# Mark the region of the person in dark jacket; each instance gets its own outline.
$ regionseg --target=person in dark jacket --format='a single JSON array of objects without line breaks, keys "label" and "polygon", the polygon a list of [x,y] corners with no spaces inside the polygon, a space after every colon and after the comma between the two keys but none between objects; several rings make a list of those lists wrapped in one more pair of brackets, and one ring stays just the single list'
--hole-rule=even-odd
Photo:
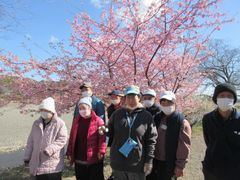
[{"label": "person in dark jacket", "polygon": [[110,118],[114,111],[115,111],[120,108],[121,108],[122,104],[122,99],[124,95],[123,94],[120,90],[114,90],[107,95],[109,95],[111,99],[111,103],[109,107],[108,106],[107,111],[108,119],[110,119]]},{"label": "person in dark jacket", "polygon": [[[114,90],[111,92],[107,94],[109,95],[111,99],[111,103],[109,107],[107,109],[107,114],[109,120],[111,116],[116,110],[121,108],[122,106],[122,99],[124,95],[123,94],[120,90]],[[108,139],[108,147],[110,147],[112,143],[112,139]],[[114,178],[113,174],[112,173],[108,179],[109,180],[115,179]]]},{"label": "person in dark jacket", "polygon": [[126,107],[123,107],[114,112],[111,117],[108,125],[109,129],[109,137],[114,139],[113,140],[110,151],[110,163],[113,170],[114,180],[145,180],[145,176],[151,172],[152,166],[152,162],[154,155],[154,151],[156,142],[157,134],[156,128],[152,117],[150,113],[146,111],[144,107],[140,104],[140,89],[136,86],[130,86],[125,89],[126,103]]},{"label": "person in dark jacket", "polygon": [[152,89],[148,89],[142,93],[142,103],[144,107],[145,107],[147,111],[151,113],[153,117],[159,112],[160,112],[160,107],[156,104],[155,100],[156,102],[156,92]]},{"label": "person in dark jacket", "polygon": [[152,173],[147,177],[147,180],[171,180],[175,179],[175,180],[179,177],[183,176],[183,171],[188,160],[189,155],[190,151],[191,139],[191,128],[189,123],[182,114],[176,111],[176,97],[174,93],[170,91],[165,91],[160,94],[160,104],[161,112],[157,114],[154,118],[155,123],[158,131],[158,135],[157,142],[155,150],[155,156]]},{"label": "person in dark jacket", "polygon": [[[92,101],[92,109],[96,114],[98,116],[105,121],[105,109],[104,104],[101,99],[100,99],[94,95],[93,94],[92,87],[91,83],[87,82],[85,83],[83,83],[80,87],[81,92],[82,96],[81,98],[86,97],[91,97]],[[76,104],[74,112],[74,116],[73,119],[77,119],[76,118],[79,114],[79,109],[78,104]]]},{"label": "person in dark jacket", "polygon": [[240,114],[234,107],[234,105],[237,101],[237,95],[235,87],[227,83],[223,83],[216,86],[212,99],[217,106],[218,107],[209,113],[204,115],[202,120],[203,130],[204,139],[207,146],[203,163],[203,172],[205,180],[239,180],[240,178],[239,171],[240,173]]}]

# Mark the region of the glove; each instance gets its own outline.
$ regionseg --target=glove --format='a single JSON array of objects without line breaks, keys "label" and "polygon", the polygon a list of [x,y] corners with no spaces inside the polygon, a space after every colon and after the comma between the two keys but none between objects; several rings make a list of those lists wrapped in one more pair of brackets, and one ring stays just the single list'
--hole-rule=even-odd
[{"label": "glove", "polygon": [[104,155],[105,154],[99,153],[98,154],[98,159],[101,160],[103,159]]},{"label": "glove", "polygon": [[149,175],[151,173],[152,169],[152,164],[146,163],[144,165],[144,170],[145,176]]},{"label": "glove", "polygon": [[99,134],[102,135],[103,135],[103,134],[108,132],[108,128],[107,127],[103,125],[104,126],[100,126],[98,129]]},{"label": "glove", "polygon": [[45,150],[43,152],[46,156],[50,156],[48,152]]},{"label": "glove", "polygon": [[29,160],[24,160],[24,166],[27,167],[29,166]]},{"label": "glove", "polygon": [[67,159],[69,160],[69,165],[72,166],[73,165],[73,161],[70,155],[67,155]]}]

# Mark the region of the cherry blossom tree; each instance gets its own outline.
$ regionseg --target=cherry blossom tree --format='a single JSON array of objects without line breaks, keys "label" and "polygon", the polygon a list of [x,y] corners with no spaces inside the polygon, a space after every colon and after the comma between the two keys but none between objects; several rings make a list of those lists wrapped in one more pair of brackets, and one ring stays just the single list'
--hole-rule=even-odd
[{"label": "cherry blossom tree", "polygon": [[204,74],[198,71],[198,67],[201,62],[206,60],[209,54],[206,47],[209,39],[213,32],[220,29],[220,25],[227,22],[224,18],[224,14],[217,11],[217,6],[220,1],[210,0],[186,0],[182,1],[160,0],[149,1],[147,6],[136,0],[131,1],[127,0],[123,1],[119,1],[115,0],[108,4],[102,11],[101,18],[97,21],[93,19],[86,13],[82,13],[76,16],[72,24],[73,32],[71,38],[72,45],[77,48],[78,53],[82,55],[81,60],[95,66],[93,72],[89,71],[89,78],[97,84],[98,91],[106,92],[106,87],[111,89],[115,86],[123,87],[128,84],[136,84],[144,88],[150,87],[156,89],[158,92],[164,89],[171,90],[177,94],[179,98],[179,107],[185,107],[192,104],[189,97],[198,88],[202,81]]},{"label": "cherry blossom tree", "polygon": [[33,57],[28,60],[20,60],[12,54],[2,56],[0,67],[3,67],[0,73],[6,76],[15,76],[16,80],[13,86],[14,96],[9,98],[13,100],[20,96],[20,101],[23,106],[28,103],[38,104],[42,98],[49,96],[53,96],[56,100],[58,109],[62,112],[67,111],[75,104],[79,96],[79,92],[78,88],[81,82],[86,81],[91,81],[94,86],[95,94],[102,96],[111,90],[117,88],[121,89],[127,85],[132,84],[140,85],[141,89],[150,88],[154,88],[158,93],[162,90],[171,90],[177,94],[179,107],[180,109],[190,107],[196,102],[191,102],[191,96],[198,88],[204,78],[204,74],[198,70],[199,64],[207,59],[210,53],[208,52],[207,43],[213,32],[220,29],[221,24],[228,22],[225,18],[224,14],[218,11],[219,0],[152,0],[147,2],[138,0],[113,0],[104,5],[101,9],[101,16],[96,19],[91,18],[89,14],[83,12],[76,15],[71,25],[72,29],[72,34],[70,38],[70,43],[77,51],[77,56],[62,48],[63,56],[50,58],[42,62],[35,59]]}]

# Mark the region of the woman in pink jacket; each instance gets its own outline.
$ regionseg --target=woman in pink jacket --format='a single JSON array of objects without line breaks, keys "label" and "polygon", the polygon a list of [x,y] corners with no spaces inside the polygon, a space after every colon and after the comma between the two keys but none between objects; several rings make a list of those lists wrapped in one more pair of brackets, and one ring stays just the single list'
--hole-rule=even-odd
[{"label": "woman in pink jacket", "polygon": [[24,160],[25,165],[29,165],[30,169],[30,174],[36,177],[37,180],[61,180],[61,173],[63,169],[64,163],[64,147],[67,141],[67,130],[64,121],[59,118],[56,113],[55,107],[55,103],[53,98],[50,97],[43,100],[40,106],[40,112],[41,116],[34,122],[28,139],[27,144],[25,151]]},{"label": "woman in pink jacket", "polygon": [[101,118],[96,115],[94,111],[92,111],[92,107],[91,98],[87,97],[81,98],[78,104],[79,108],[79,115],[75,118],[73,122],[68,146],[67,151],[67,155],[71,165],[75,162],[75,172],[77,180],[104,180],[103,171],[103,158],[106,152],[106,138],[104,134],[99,134],[99,127],[103,126],[104,122]]}]

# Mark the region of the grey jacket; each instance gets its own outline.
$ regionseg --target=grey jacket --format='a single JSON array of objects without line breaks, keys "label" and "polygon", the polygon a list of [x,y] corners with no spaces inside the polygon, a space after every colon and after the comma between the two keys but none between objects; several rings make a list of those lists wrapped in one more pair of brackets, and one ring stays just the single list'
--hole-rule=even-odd
[{"label": "grey jacket", "polygon": [[[157,132],[156,127],[154,123],[153,118],[150,113],[143,108],[138,108],[131,113],[128,113],[127,108],[121,108],[113,113],[109,121],[109,137],[113,139],[110,152],[110,157],[111,165],[112,169],[121,171],[138,172],[143,172],[144,163],[152,163],[154,155],[155,146],[157,137]],[[127,119],[127,115],[132,116],[136,113],[137,115],[132,128],[130,137],[137,142],[137,146],[132,150],[127,158],[120,153],[119,150],[128,138],[130,128],[129,127]]]}]

